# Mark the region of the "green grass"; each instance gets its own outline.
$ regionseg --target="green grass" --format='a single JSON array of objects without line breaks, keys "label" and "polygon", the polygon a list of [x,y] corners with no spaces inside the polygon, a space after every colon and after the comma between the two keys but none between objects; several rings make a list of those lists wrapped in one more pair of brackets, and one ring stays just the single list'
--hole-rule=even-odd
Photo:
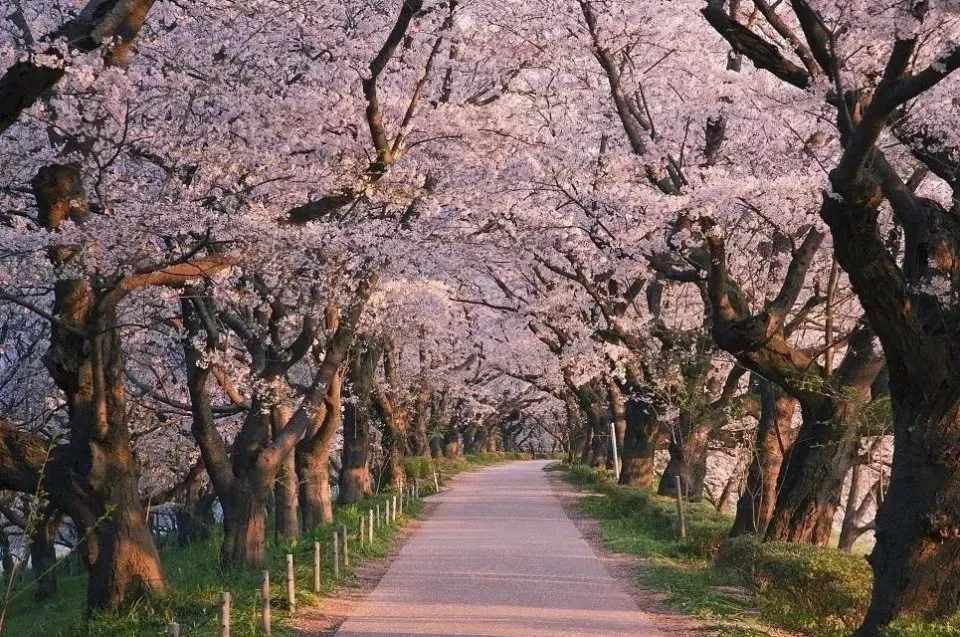
[{"label": "green grass", "polygon": [[[60,576],[58,598],[40,606],[33,601],[33,585],[28,574],[9,605],[1,634],[5,637],[158,637],[166,634],[166,626],[171,620],[180,623],[182,634],[192,637],[214,637],[217,633],[218,613],[222,591],[230,591],[232,598],[232,637],[251,637],[262,634],[258,628],[260,571],[224,572],[218,562],[220,538],[215,536],[209,541],[183,549],[171,549],[162,554],[164,569],[173,591],[162,598],[143,600],[119,614],[98,615],[85,622],[84,604],[86,576]],[[286,552],[294,553],[298,606],[305,607],[316,603],[319,598],[311,591],[313,541],[320,541],[325,553],[321,595],[328,595],[335,586],[353,582],[353,568],[362,561],[386,557],[399,527],[386,525],[379,529],[372,544],[366,542],[361,550],[357,536],[360,515],[380,502],[382,508],[390,494],[383,494],[353,505],[335,508],[335,522],[295,543],[274,542],[272,531],[268,531],[268,568],[271,573],[271,600],[274,636],[292,635],[292,620],[285,599]],[[432,462],[429,481],[421,481],[421,495],[429,495],[433,488],[432,468],[437,468],[440,482],[464,470],[528,456],[517,454],[487,453],[467,458]],[[341,580],[333,581],[329,551],[333,529],[346,524],[351,535],[349,544],[351,568],[341,569]],[[409,501],[398,521],[401,525],[422,512],[422,501]]]},{"label": "green grass", "polygon": [[[602,541],[614,551],[646,558],[646,564],[640,571],[640,581],[646,588],[667,593],[666,604],[675,610],[707,621],[709,633],[733,637],[769,634],[775,629],[793,630],[818,637],[833,637],[852,632],[864,612],[870,596],[870,571],[862,556],[845,554],[836,550],[774,543],[763,543],[748,537],[726,540],[732,520],[707,503],[686,503],[687,538],[679,540],[675,500],[648,491],[614,485],[608,473],[579,466],[563,467],[565,479],[583,489],[597,493],[600,497],[585,497],[579,503],[583,512],[599,521]],[[937,634],[894,631],[890,634],[918,637]],[[562,467],[551,465],[548,469],[557,470]]]}]

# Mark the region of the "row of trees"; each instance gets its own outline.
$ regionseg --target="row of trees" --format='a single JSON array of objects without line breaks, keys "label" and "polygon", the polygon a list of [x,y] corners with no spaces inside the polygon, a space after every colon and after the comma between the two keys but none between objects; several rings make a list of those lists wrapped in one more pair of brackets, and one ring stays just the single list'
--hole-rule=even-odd
[{"label": "row of trees", "polygon": [[[330,518],[330,453],[340,448],[339,497],[358,498],[374,480],[397,484],[404,454],[454,453],[502,443],[557,447],[592,464],[607,463],[611,422],[623,454],[620,483],[672,493],[677,477],[687,498],[738,499],[733,534],[754,533],[770,540],[824,545],[841,516],[844,547],[875,526],[873,601],[860,633],[873,636],[895,616],[946,618],[957,611],[957,377],[954,348],[957,155],[953,72],[960,63],[956,2],[688,0],[610,3],[599,0],[329,2],[158,3],[146,0],[95,0],[72,9],[57,2],[8,3],[0,50],[0,146],[2,294],[4,329],[0,485],[11,493],[44,493],[29,512],[74,524],[91,577],[90,605],[110,609],[165,583],[144,518],[144,503],[179,498],[201,521],[215,499],[224,513],[223,565],[242,569],[262,561],[266,504],[271,502],[281,534]],[[656,450],[670,459],[656,485]],[[723,471],[711,466],[719,452],[732,458]]]}]

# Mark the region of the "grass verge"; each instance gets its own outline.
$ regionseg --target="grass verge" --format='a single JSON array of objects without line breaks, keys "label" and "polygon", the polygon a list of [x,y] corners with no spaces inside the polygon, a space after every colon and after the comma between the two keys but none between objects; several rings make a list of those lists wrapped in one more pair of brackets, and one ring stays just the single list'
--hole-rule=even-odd
[{"label": "grass verge", "polygon": [[[732,520],[707,503],[686,503],[687,538],[678,540],[676,507],[674,499],[658,496],[653,492],[615,485],[608,473],[579,466],[553,465],[547,469],[563,471],[566,480],[581,488],[603,496],[583,498],[579,505],[585,514],[599,521],[602,541],[612,550],[648,559],[648,564],[641,571],[641,585],[667,594],[667,604],[673,609],[706,621],[710,634],[738,637],[770,634],[782,629],[819,637],[836,637],[849,634],[856,628],[869,601],[871,574],[865,558],[830,549],[775,543],[761,543],[751,537],[726,540]],[[931,632],[929,625],[905,624],[890,628],[889,634],[908,636],[960,634],[956,632]]]}]

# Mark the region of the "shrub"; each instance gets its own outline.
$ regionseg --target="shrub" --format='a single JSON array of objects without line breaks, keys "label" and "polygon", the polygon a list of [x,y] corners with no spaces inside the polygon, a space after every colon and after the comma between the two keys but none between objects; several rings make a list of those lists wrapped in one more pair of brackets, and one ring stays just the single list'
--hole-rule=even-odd
[{"label": "shrub", "polygon": [[735,571],[757,588],[766,611],[788,627],[799,630],[809,630],[818,634],[845,634],[857,627],[862,619],[869,603],[872,585],[872,574],[864,558],[825,548],[771,542],[763,543],[753,537],[745,536],[724,541],[717,558],[717,565]]}]

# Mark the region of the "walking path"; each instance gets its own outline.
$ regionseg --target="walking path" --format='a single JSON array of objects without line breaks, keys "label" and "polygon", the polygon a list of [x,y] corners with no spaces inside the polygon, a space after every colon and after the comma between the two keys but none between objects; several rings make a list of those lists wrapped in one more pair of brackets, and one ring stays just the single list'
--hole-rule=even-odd
[{"label": "walking path", "polygon": [[659,633],[604,567],[562,509],[542,469],[546,463],[529,461],[497,466],[459,477],[452,488],[433,499],[439,504],[405,546],[370,596],[356,608],[335,634],[339,637],[412,637],[418,635],[496,637],[621,637],[632,636],[659,637]]}]

